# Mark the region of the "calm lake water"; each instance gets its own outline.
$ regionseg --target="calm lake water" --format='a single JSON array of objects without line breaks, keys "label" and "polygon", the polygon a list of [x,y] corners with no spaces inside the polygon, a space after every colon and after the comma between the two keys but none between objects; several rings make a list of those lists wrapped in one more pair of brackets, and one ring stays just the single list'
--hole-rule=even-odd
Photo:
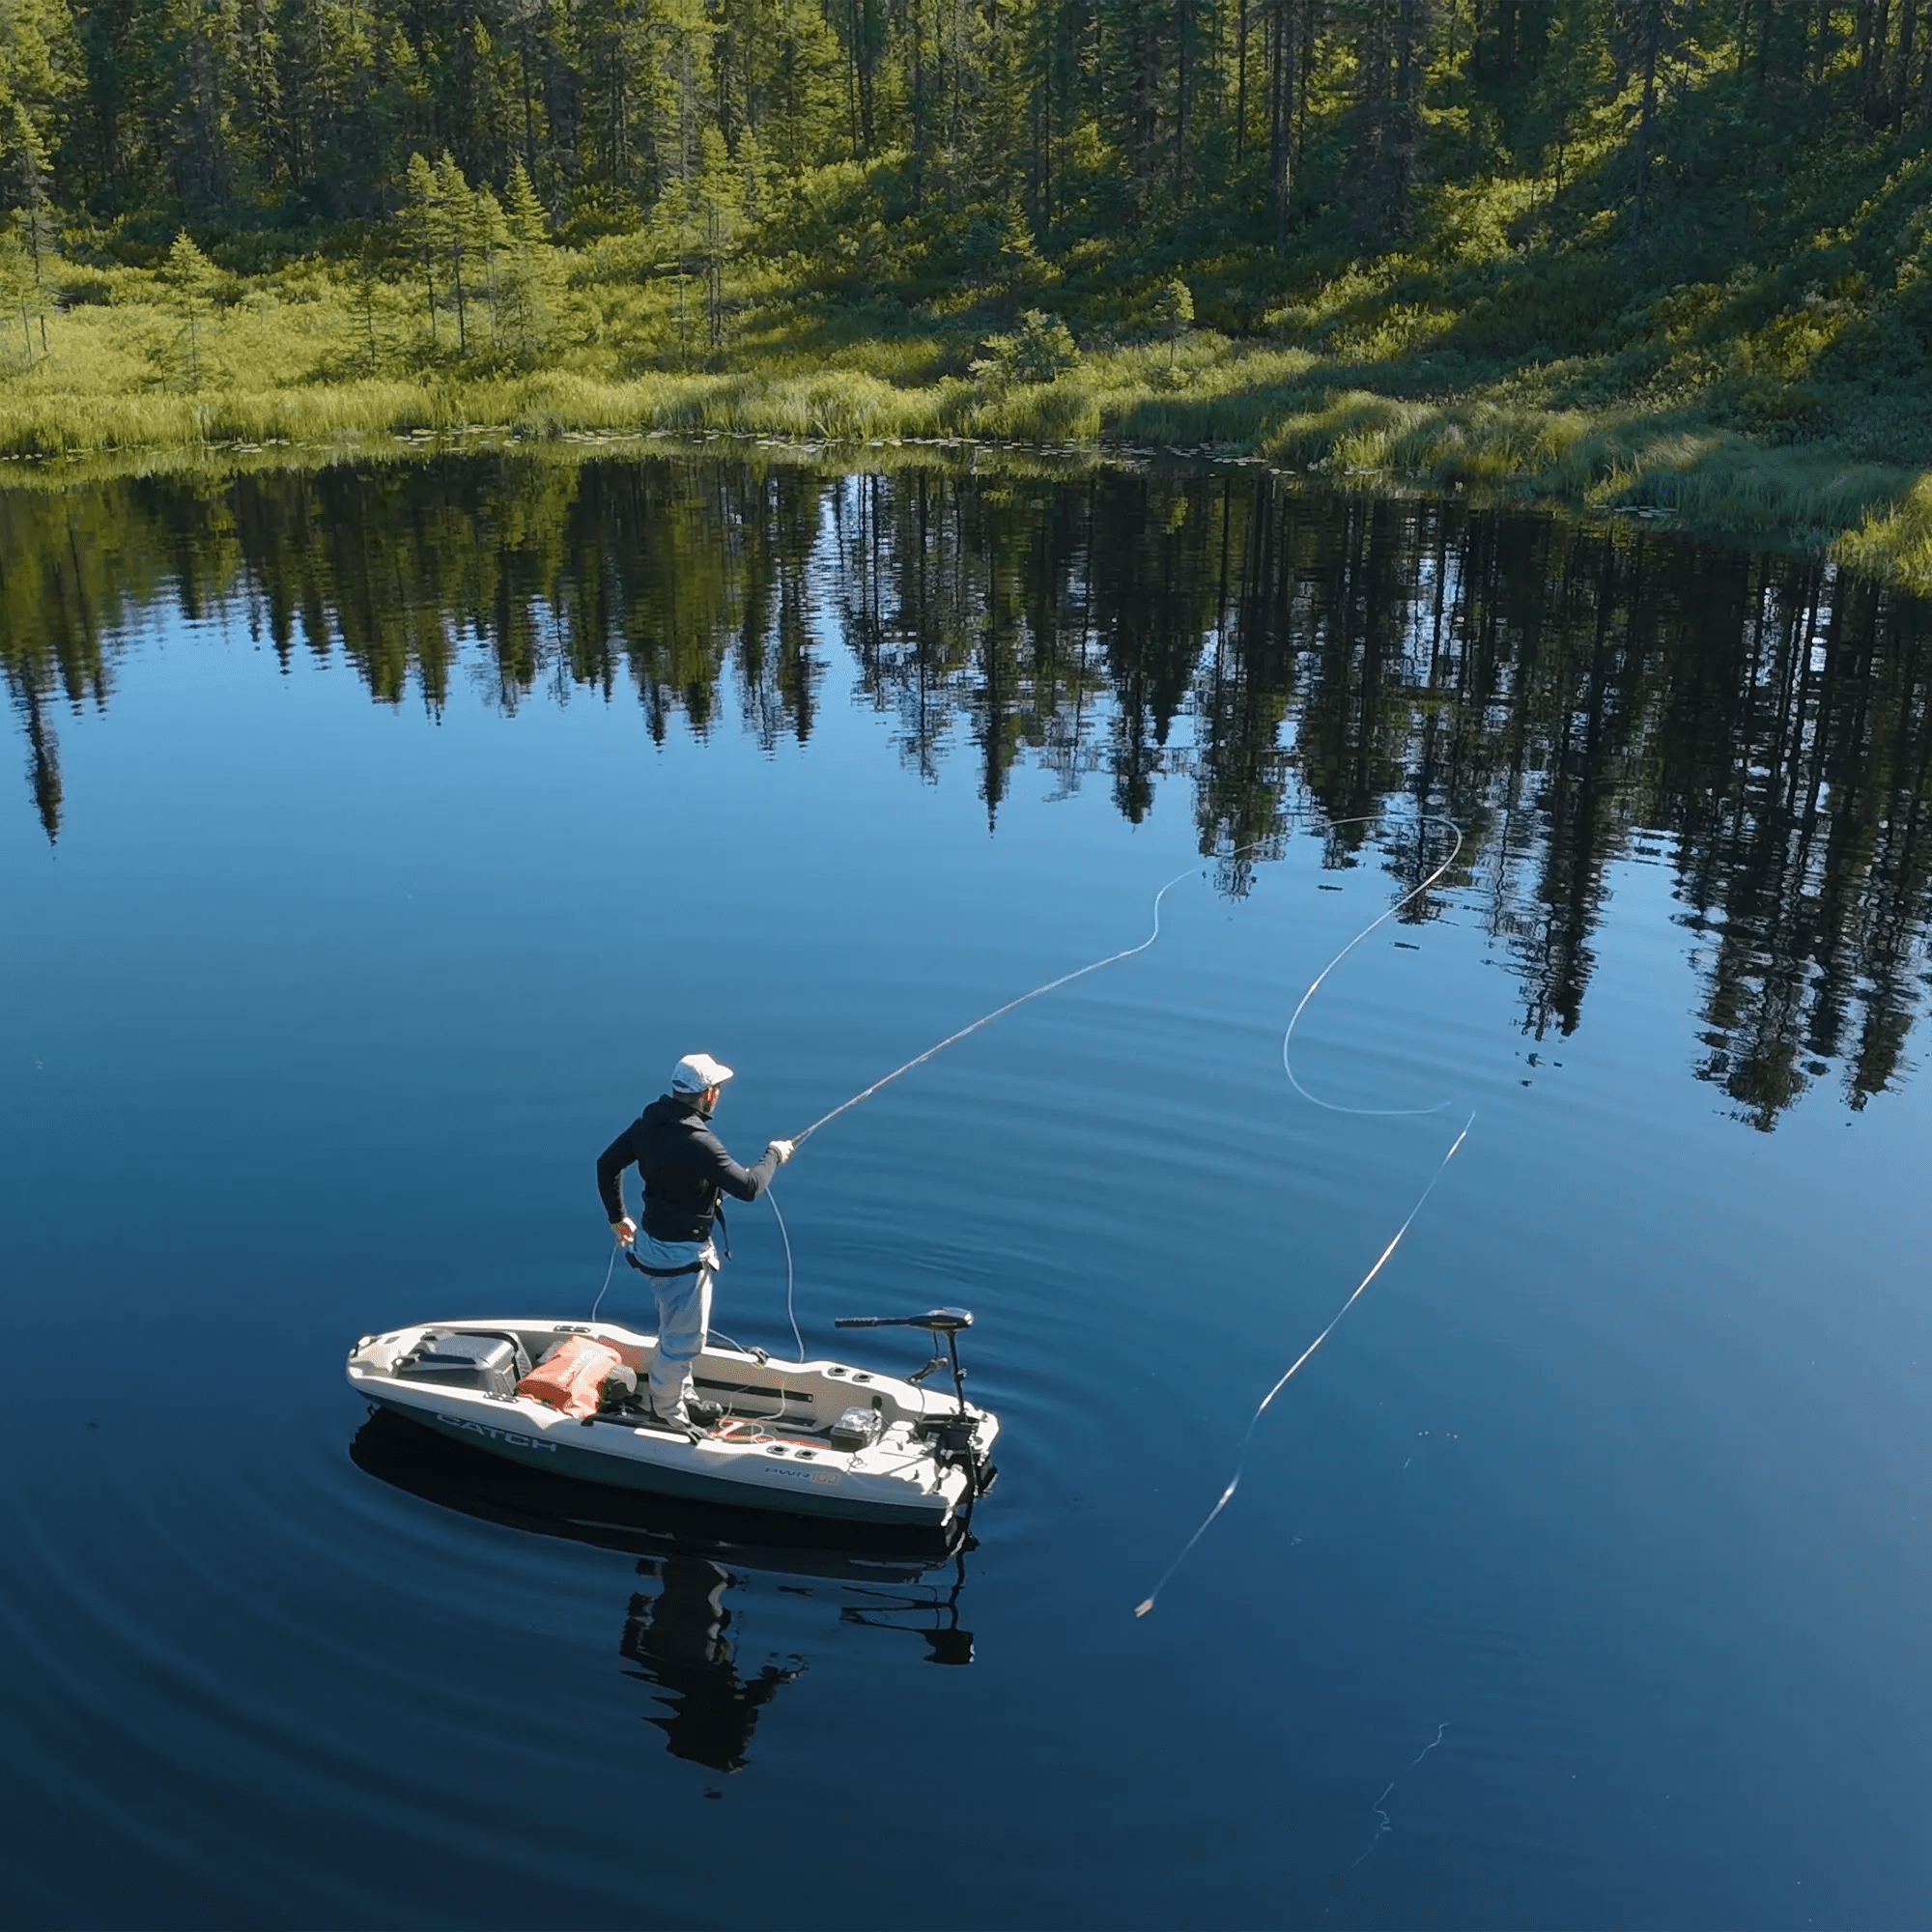
[{"label": "calm lake water", "polygon": [[[1932,1116],[1922,1070],[1932,885],[1932,612],[1811,564],[1693,550],[1651,529],[1307,493],[1262,470],[987,476],[913,463],[868,477],[745,451],[568,463],[505,456],[0,494],[0,640],[19,776],[0,802],[0,1254],[15,1339],[5,1416],[1,1912],[20,1926],[1920,1926],[1932,1921]],[[718,1124],[749,1155],[1014,993],[1146,936],[1154,891],[1179,871],[1158,946],[980,1032],[819,1134],[781,1179],[807,1349],[831,1352],[834,1317],[963,1302],[975,1393],[1004,1416],[1000,1482],[954,1563],[705,1548],[716,1520],[587,1540],[472,1463],[367,1427],[341,1366],[358,1334],[435,1316],[585,1311],[606,1271],[593,1157],[694,1046],[740,1068]],[[1228,1481],[1253,1406],[1361,1280],[1473,1109],[1473,1129],[1392,1261],[1256,1430],[1242,1489],[1143,1620],[1131,1613]],[[788,1346],[780,1235],[763,1207],[735,1215],[717,1321],[744,1341]],[[1448,878],[1349,956],[1301,1021],[1295,1072],[1324,1099],[1415,1117],[1322,1112],[1283,1077],[1281,1030],[1321,965],[1447,853],[1430,813],[1463,828]],[[923,1351],[889,1336],[859,1358],[906,1367]]]}]

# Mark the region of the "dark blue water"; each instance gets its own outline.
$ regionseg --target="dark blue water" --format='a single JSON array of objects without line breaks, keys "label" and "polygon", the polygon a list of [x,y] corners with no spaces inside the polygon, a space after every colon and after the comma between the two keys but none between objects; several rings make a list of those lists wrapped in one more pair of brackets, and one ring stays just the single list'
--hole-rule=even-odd
[{"label": "dark blue water", "polygon": [[[677,619],[690,572],[646,594],[577,562],[625,569],[669,541],[637,520],[588,526],[523,577],[505,503],[462,501],[453,545],[499,575],[462,597],[395,593],[392,658],[343,639],[360,620],[321,563],[320,587],[279,581],[247,494],[91,505],[92,627],[11,572],[10,677],[30,767],[0,816],[0,1249],[11,1330],[0,1899],[10,1923],[89,1925],[1898,1926],[1932,1922],[1932,1119],[1914,1029],[1924,975],[1922,615],[1800,566],[1701,556],[1509,518],[1281,500],[1232,521],[1221,480],[876,485],[895,517],[930,488],[928,609],[856,576],[862,486],[811,473],[762,522],[703,469],[680,470],[686,543],[741,556],[789,529],[784,556]],[[1147,930],[1153,891],[1171,894],[1160,943],[977,1035],[815,1137],[781,1180],[809,1350],[831,1349],[831,1320],[954,1300],[974,1309],[974,1389],[1002,1415],[1001,1475],[972,1548],[924,1571],[599,1546],[363,1438],[345,1349],[364,1332],[452,1315],[581,1312],[604,1279],[607,1240],[590,1167],[683,1051],[703,1048],[739,1069],[718,1124],[730,1145],[792,1131],[956,1025]],[[1464,1118],[1468,1139],[1387,1268],[1266,1414],[1241,1492],[1139,1621],[1132,1612],[1228,1480],[1251,1409],[1374,1261]],[[1337,950],[1437,857],[1420,809],[1469,829],[1463,867],[1350,956],[1302,1021],[1296,1071],[1313,1092],[1400,1120],[1323,1113],[1284,1078],[1280,1032]],[[748,1342],[787,1337],[777,1231],[745,1210],[717,1320]],[[421,532],[449,513],[454,472],[389,472],[383,517]],[[43,499],[0,501],[39,585],[64,585]],[[138,563],[172,518],[220,527],[214,561]],[[573,505],[631,487],[619,464],[544,483]],[[573,613],[608,596],[608,664],[585,666]],[[1322,836],[1330,814],[1386,807],[1375,837]],[[1270,826],[1251,868],[1201,857]]]}]

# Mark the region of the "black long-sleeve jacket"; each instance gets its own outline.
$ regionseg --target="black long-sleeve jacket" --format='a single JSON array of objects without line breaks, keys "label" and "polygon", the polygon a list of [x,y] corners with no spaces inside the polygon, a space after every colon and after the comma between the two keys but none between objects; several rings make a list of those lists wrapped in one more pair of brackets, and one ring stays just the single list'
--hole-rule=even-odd
[{"label": "black long-sleeve jacket", "polygon": [[657,1240],[674,1242],[708,1240],[723,1192],[749,1203],[762,1194],[780,1163],[770,1151],[749,1170],[735,1162],[688,1096],[667,1094],[652,1102],[606,1150],[597,1162],[597,1185],[610,1223],[623,1219],[622,1173],[635,1163],[643,1184],[642,1230]]}]

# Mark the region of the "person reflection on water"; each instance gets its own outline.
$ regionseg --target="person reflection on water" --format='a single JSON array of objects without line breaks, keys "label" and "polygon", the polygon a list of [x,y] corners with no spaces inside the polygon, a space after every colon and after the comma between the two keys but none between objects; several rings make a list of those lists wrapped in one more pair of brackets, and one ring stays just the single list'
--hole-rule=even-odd
[{"label": "person reflection on water", "polygon": [[766,1662],[750,1681],[740,1677],[728,1631],[733,1616],[723,1601],[736,1579],[708,1559],[675,1554],[662,1561],[662,1590],[656,1598],[635,1595],[620,1647],[621,1656],[639,1667],[635,1673],[664,1690],[669,1713],[647,1719],[666,1733],[669,1754],[728,1775],[745,1767],[759,1711],[800,1671]]},{"label": "person reflection on water", "polygon": [[[757,1163],[747,1170],[733,1160],[708,1123],[732,1069],[706,1053],[693,1053],[676,1063],[668,1093],[654,1101],[607,1149],[597,1161],[597,1185],[613,1235],[654,1289],[659,1320],[658,1346],[650,1370],[649,1388],[652,1411],[670,1426],[686,1430],[718,1419],[717,1406],[695,1399],[691,1364],[704,1345],[718,1256],[711,1236],[724,1192],[748,1203],[758,1198],[795,1149],[792,1142],[775,1138]],[[642,1183],[641,1228],[629,1215],[623,1200],[623,1172],[635,1163]]]}]

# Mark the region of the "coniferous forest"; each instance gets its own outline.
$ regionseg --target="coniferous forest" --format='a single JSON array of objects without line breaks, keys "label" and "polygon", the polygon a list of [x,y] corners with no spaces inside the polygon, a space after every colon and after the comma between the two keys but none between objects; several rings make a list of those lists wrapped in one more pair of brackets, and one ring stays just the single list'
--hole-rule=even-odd
[{"label": "coniferous forest", "polygon": [[1330,471],[1392,474],[1674,511],[1691,525],[1797,541],[1918,584],[1932,583],[1930,206],[1932,22],[1916,0],[0,0],[1,453],[23,456],[498,424],[521,430],[740,429],[821,439],[912,436],[1213,445]]}]

